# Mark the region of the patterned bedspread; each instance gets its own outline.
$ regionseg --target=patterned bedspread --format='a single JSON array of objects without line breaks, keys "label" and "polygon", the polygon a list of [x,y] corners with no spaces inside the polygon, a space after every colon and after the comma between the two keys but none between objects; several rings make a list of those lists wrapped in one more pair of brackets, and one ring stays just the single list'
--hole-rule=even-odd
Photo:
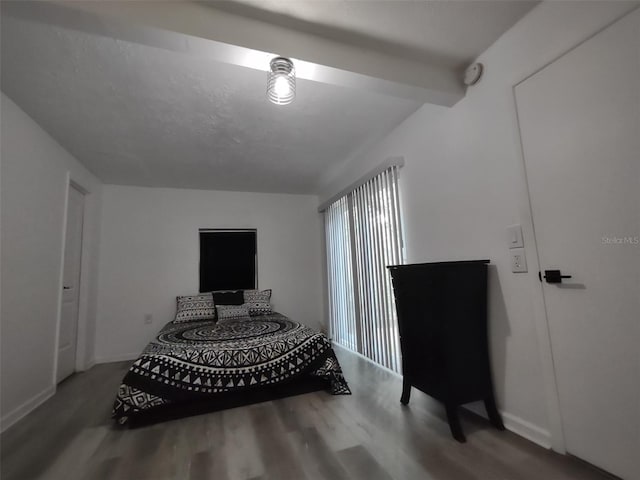
[{"label": "patterned bedspread", "polygon": [[193,400],[203,400],[224,392],[247,391],[265,386],[285,383],[303,376],[313,376],[325,379],[329,390],[334,395],[350,393],[329,340],[322,334],[277,313],[217,324],[210,321],[167,324],[144,350],[123,379],[115,401],[112,416],[123,424],[132,415],[166,405]]}]

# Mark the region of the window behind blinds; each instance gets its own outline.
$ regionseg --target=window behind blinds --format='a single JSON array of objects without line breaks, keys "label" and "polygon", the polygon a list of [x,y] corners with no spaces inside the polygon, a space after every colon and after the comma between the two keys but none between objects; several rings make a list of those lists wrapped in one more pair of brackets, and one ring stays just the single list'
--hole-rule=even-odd
[{"label": "window behind blinds", "polygon": [[350,349],[357,350],[356,319],[356,313],[354,295],[354,278],[351,242],[351,224],[347,198],[345,196],[331,205],[325,212],[325,219],[329,292],[329,302],[331,323],[330,327],[332,338],[338,343]]},{"label": "window behind blinds", "polygon": [[331,337],[339,344],[351,349],[396,372],[400,371],[399,341],[395,306],[390,276],[386,267],[403,263],[401,225],[398,188],[398,167],[390,167],[329,206],[325,212],[325,222],[329,287]]},{"label": "window behind blinds", "polygon": [[200,292],[208,292],[218,290],[240,290],[257,288],[257,231],[253,229],[200,229],[199,233],[200,247],[200,264],[199,268]]}]

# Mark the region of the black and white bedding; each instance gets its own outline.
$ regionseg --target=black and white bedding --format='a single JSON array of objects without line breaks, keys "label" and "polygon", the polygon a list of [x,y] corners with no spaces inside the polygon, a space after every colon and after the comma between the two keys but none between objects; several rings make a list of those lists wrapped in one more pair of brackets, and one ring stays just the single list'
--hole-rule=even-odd
[{"label": "black and white bedding", "polygon": [[[206,408],[217,409],[216,400],[234,397],[241,398],[263,390],[275,389],[310,381],[322,384],[332,395],[351,394],[329,340],[322,333],[318,332],[277,313],[215,323],[211,321],[169,322],[159,333],[130,368],[119,389],[114,405],[112,416],[123,424],[135,417],[195,402]],[[222,402],[220,408],[234,405]]]}]

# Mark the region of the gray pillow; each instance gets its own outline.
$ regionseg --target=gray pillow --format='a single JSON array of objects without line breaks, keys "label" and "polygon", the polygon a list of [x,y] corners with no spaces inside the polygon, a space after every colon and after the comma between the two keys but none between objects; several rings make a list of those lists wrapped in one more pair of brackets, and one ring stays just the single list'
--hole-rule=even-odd
[{"label": "gray pillow", "polygon": [[218,322],[223,322],[229,320],[249,319],[249,308],[245,305],[216,305]]}]

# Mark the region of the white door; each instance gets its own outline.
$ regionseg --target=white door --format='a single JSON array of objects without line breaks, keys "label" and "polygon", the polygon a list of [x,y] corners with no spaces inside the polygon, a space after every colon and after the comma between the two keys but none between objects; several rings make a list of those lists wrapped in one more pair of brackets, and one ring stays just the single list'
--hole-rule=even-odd
[{"label": "white door", "polygon": [[640,11],[636,10],[568,53],[516,87],[515,91],[541,271],[556,269],[572,277],[557,284],[544,282],[543,286],[567,452],[625,479],[640,479],[640,226]]},{"label": "white door", "polygon": [[76,359],[79,301],[82,243],[84,203],[84,195],[71,184],[69,191],[63,270],[63,286],[58,348],[57,381],[59,382],[70,375],[75,371]]}]

